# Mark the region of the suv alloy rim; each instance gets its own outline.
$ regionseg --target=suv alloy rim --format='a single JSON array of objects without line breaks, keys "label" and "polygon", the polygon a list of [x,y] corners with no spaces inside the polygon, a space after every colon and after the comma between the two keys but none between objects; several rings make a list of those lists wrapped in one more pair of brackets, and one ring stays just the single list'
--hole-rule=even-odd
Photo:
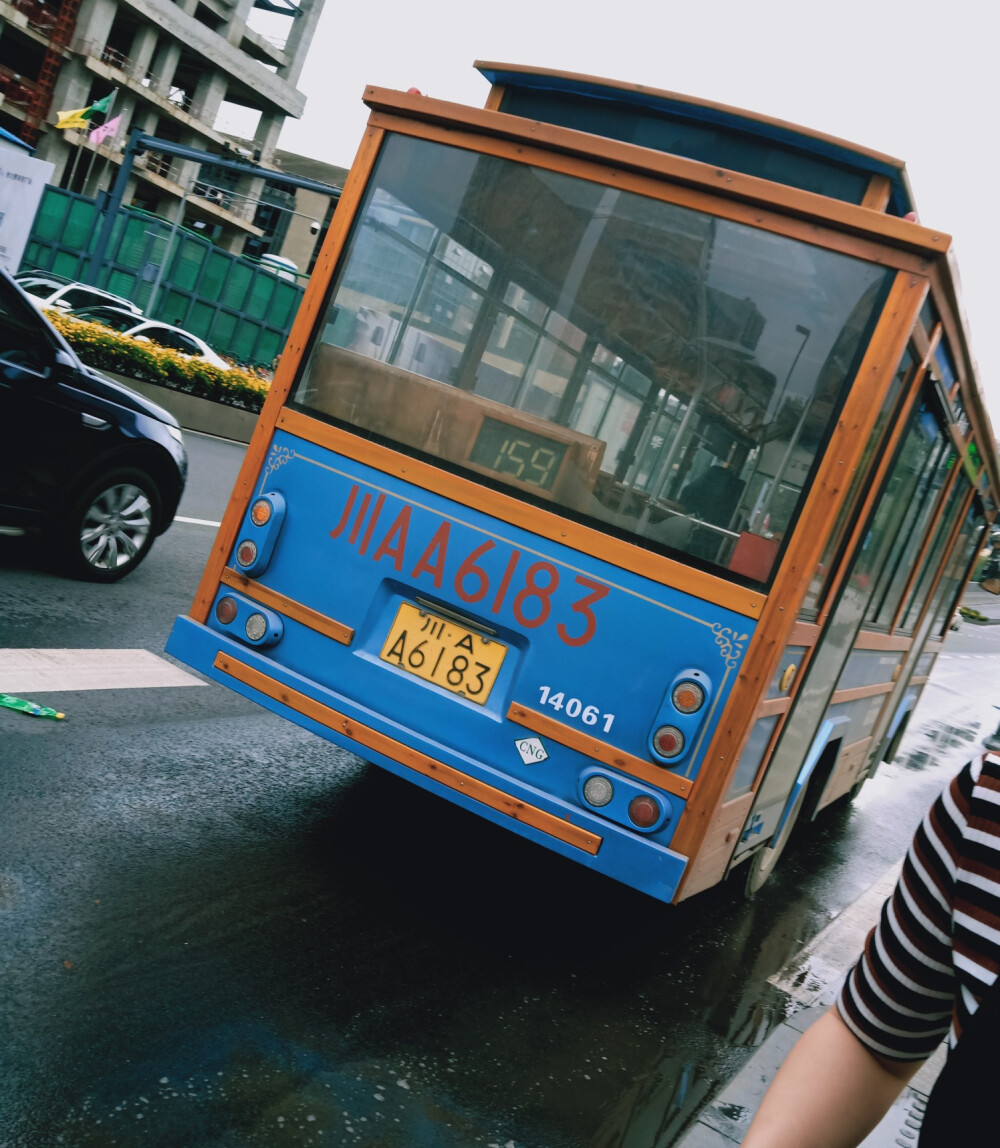
[{"label": "suv alloy rim", "polygon": [[133,560],[145,547],[152,528],[152,507],[147,495],[138,487],[130,483],[119,483],[108,488],[97,495],[83,516],[80,527],[80,543],[83,554],[88,564],[98,569],[111,570]]}]

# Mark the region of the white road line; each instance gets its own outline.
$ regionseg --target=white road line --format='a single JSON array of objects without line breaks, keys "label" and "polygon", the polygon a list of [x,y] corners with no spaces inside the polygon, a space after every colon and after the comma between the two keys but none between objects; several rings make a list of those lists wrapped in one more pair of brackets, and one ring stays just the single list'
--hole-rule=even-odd
[{"label": "white road line", "polygon": [[833,1002],[845,975],[860,954],[869,931],[878,919],[883,903],[893,890],[902,865],[901,861],[891,867],[865,892],[841,913],[778,972],[768,979],[770,983],[781,989],[802,1005],[827,1005]]},{"label": "white road line", "polygon": [[216,528],[221,527],[221,521],[207,520],[197,518],[180,516],[175,516],[174,521],[182,523],[198,525]]},{"label": "white road line", "polygon": [[50,692],[205,685],[202,680],[149,651],[141,649],[0,649],[0,691],[17,694],[35,692],[46,693]]}]

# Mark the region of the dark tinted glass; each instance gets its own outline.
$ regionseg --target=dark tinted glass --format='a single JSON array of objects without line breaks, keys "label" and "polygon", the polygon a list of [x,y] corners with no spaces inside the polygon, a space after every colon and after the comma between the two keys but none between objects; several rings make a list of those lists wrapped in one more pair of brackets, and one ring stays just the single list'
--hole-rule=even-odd
[{"label": "dark tinted glass", "polygon": [[405,137],[388,138],[335,280],[330,308],[293,397],[298,403],[529,498],[757,584],[767,581],[796,516],[863,349],[891,271],[790,238],[549,170]]}]

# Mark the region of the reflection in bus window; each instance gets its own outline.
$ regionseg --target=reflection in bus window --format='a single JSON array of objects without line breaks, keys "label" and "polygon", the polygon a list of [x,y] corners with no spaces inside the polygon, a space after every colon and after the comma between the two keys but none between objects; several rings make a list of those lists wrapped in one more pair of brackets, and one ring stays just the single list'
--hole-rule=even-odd
[{"label": "reflection in bus window", "polygon": [[[563,510],[623,534],[760,583],[767,583],[857,363],[887,282],[886,270],[833,251],[675,205],[543,169],[396,135],[384,147],[319,335],[294,396],[297,403]],[[509,465],[492,466],[480,434],[494,435],[501,422],[563,460],[549,484],[533,483]]]}]

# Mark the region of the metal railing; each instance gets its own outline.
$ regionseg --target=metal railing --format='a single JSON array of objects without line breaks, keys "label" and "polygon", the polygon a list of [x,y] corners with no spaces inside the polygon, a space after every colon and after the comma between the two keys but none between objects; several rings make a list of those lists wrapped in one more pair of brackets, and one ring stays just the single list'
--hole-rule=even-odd
[{"label": "metal railing", "polygon": [[5,102],[25,110],[30,107],[37,90],[37,85],[5,67],[0,66],[0,92]]},{"label": "metal railing", "polygon": [[[155,95],[196,119],[200,119],[203,109],[195,107],[193,95],[185,89],[175,85],[166,86],[158,75],[141,66],[134,60],[111,46],[95,41],[84,41],[77,47],[80,52],[100,61],[137,85],[148,90]],[[164,86],[168,88],[165,96],[161,90]]]},{"label": "metal railing", "polygon": [[45,36],[50,36],[56,26],[58,13],[37,0],[10,0],[12,6],[26,17],[29,28]]}]

